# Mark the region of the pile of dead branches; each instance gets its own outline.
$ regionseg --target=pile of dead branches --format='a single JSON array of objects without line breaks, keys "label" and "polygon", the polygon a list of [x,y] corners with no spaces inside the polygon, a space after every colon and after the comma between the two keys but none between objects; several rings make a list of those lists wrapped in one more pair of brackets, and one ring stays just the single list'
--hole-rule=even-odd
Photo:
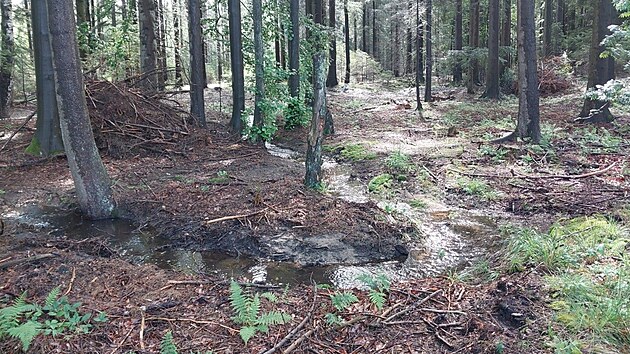
[{"label": "pile of dead branches", "polygon": [[154,97],[144,94],[140,90],[131,88],[123,83],[114,83],[107,81],[91,81],[86,83],[86,94],[89,112],[96,141],[100,150],[108,155],[120,158],[143,151],[164,152],[175,150],[183,138],[189,135],[190,116],[185,112],[165,103]]},{"label": "pile of dead branches", "polygon": [[544,59],[538,66],[539,89],[541,97],[546,97],[555,94],[563,92],[571,87],[571,82],[568,78],[568,74],[562,72],[566,70],[568,64],[567,59],[559,56]]}]

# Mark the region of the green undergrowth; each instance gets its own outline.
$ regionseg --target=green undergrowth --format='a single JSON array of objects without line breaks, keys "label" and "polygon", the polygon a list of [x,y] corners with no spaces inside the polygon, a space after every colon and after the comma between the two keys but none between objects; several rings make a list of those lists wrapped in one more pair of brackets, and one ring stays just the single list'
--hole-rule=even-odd
[{"label": "green undergrowth", "polygon": [[553,322],[559,325],[549,331],[549,346],[557,353],[620,352],[630,347],[630,257],[627,253],[630,242],[629,233],[625,226],[601,216],[582,217],[558,223],[552,227],[548,233],[542,233],[529,229],[514,230],[508,244],[509,266],[512,271],[521,271],[533,267],[543,270],[546,275],[544,280],[550,293],[551,300],[548,305],[554,312]]},{"label": "green undergrowth", "polygon": [[381,174],[371,179],[368,185],[368,191],[372,193],[379,193],[384,192],[390,189],[392,185],[394,179],[392,175],[388,174]]},{"label": "green undergrowth", "polygon": [[499,195],[496,190],[491,187],[485,182],[479,179],[473,178],[462,177],[457,179],[457,187],[461,190],[466,194],[473,196],[479,197],[481,199],[490,201],[499,199]]},{"label": "green undergrowth", "polygon": [[340,155],[342,159],[350,161],[356,161],[372,160],[376,158],[377,154],[368,150],[366,146],[362,144],[345,144],[333,146],[327,145],[323,147],[323,151],[335,153]]}]

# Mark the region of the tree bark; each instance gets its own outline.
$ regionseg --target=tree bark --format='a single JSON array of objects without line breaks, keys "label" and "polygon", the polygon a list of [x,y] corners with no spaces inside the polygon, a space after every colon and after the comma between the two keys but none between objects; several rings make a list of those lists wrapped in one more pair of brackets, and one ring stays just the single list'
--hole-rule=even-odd
[{"label": "tree bark", "polygon": [[544,11],[543,41],[543,56],[546,57],[552,56],[554,54],[553,47],[553,40],[552,36],[553,32],[553,24],[554,20],[553,15],[553,4],[552,0],[545,0]]},{"label": "tree bark", "polygon": [[[600,56],[605,48],[600,45],[605,36],[609,34],[608,26],[612,24],[613,18],[613,10],[611,0],[597,0],[594,6],[594,18],[589,59],[589,72],[588,77],[587,90],[594,88],[598,85],[602,85],[614,78],[614,61],[610,58],[601,58]],[[579,117],[584,118],[588,117],[587,122],[609,122],[615,120],[608,107],[608,103],[603,101],[591,100],[587,98],[584,103]]]},{"label": "tree bark", "polygon": [[300,39],[299,16],[299,0],[290,0],[291,34],[289,40],[289,52],[288,50],[290,75],[289,78],[289,89],[291,97],[295,98],[299,98],[299,87],[300,83],[299,68],[299,55]]},{"label": "tree bark", "polygon": [[422,58],[422,52],[423,48],[422,39],[422,33],[423,29],[422,24],[420,17],[420,13],[419,8],[420,0],[416,0],[416,30],[417,34],[416,39],[416,78],[415,82],[416,88],[416,93],[417,111],[422,112],[423,109],[421,100],[420,87],[422,80],[423,65]]},{"label": "tree bark", "polygon": [[505,53],[503,57],[503,60],[500,64],[500,77],[504,76],[507,69],[511,67],[511,63],[512,59],[510,54],[510,50],[512,45],[511,33],[512,33],[511,27],[512,23],[512,4],[511,0],[503,0],[503,17],[501,33],[500,42],[500,46],[505,49]]},{"label": "tree bark", "polygon": [[499,9],[499,0],[489,0],[489,17],[488,40],[488,54],[486,74],[486,90],[482,97],[490,99],[499,99],[500,92],[499,63],[499,34],[500,30]]},{"label": "tree bark", "polygon": [[[262,15],[262,0],[252,0],[253,27],[254,35],[255,67],[255,103],[253,125],[256,128],[261,132],[264,124],[264,119],[262,107],[264,103],[265,94],[264,77],[264,54],[262,32],[262,24],[263,20]],[[260,134],[254,134],[254,139],[260,138]]]},{"label": "tree bark", "polygon": [[[34,52],[32,35],[31,22],[31,18],[27,15],[26,19],[27,35],[29,52],[29,56],[32,61],[34,54]],[[28,15],[29,13],[30,15],[29,4],[29,0],[24,0],[24,7]]]},{"label": "tree bark", "polygon": [[[479,46],[479,23],[480,7],[479,0],[470,0],[469,25],[469,46],[472,50],[476,50]],[[479,79],[479,63],[475,56],[476,54],[469,60],[468,81],[467,91],[471,94],[475,92],[475,87],[478,83]]]},{"label": "tree bark", "polygon": [[432,0],[426,0],[426,60],[425,91],[424,98],[425,102],[432,102],[432,62],[433,58],[432,53]]},{"label": "tree bark", "polygon": [[190,66],[190,86],[191,114],[201,127],[206,127],[204,92],[206,84],[203,74],[203,68],[205,65],[203,51],[203,37],[201,23],[201,9],[199,0],[188,0],[189,30]]},{"label": "tree bark", "polygon": [[233,133],[240,135],[242,134],[243,128],[241,116],[245,106],[244,73],[242,46],[241,13],[240,0],[228,0],[229,23],[230,45],[231,67],[232,75],[233,97],[232,117],[230,124]]},{"label": "tree bark", "polygon": [[66,154],[74,182],[78,201],[81,209],[90,219],[101,219],[114,217],[115,203],[112,194],[110,181],[95,144],[87,108],[80,61],[76,36],[76,24],[74,18],[74,10],[71,1],[48,1],[49,26],[50,30],[54,72],[62,132]]},{"label": "tree bark", "polygon": [[57,103],[54,74],[52,49],[50,41],[50,37],[48,21],[48,7],[46,1],[34,1],[31,8],[35,58],[36,87],[37,95],[37,115],[36,130],[31,143],[25,151],[36,156],[50,156],[63,153],[64,149]]},{"label": "tree bark", "polygon": [[158,35],[159,43],[159,60],[158,85],[160,90],[164,90],[166,83],[168,80],[167,59],[166,48],[166,26],[164,14],[164,9],[163,0],[158,0],[157,7],[157,12],[159,23],[159,37]]},{"label": "tree bark", "polygon": [[[345,34],[345,72],[344,83],[349,83],[350,81],[351,70],[350,69],[350,45],[349,22],[348,0],[344,0],[344,10]],[[354,43],[356,47],[356,18],[355,21],[355,39]]]},{"label": "tree bark", "polygon": [[140,87],[147,91],[154,91],[158,87],[157,62],[157,43],[155,25],[155,7],[154,0],[138,0],[138,18],[140,38],[140,69],[142,77],[139,83]]},{"label": "tree bark", "polygon": [[532,142],[538,144],[541,138],[540,125],[539,98],[537,67],[536,40],[535,25],[535,11],[534,2],[530,0],[517,0],[518,8],[518,28],[517,32],[518,36],[518,57],[519,89],[519,107],[517,127],[512,139],[521,138],[531,138]]},{"label": "tree bark", "polygon": [[327,113],[326,104],[326,89],[325,84],[326,72],[326,56],[324,52],[320,51],[314,55],[313,59],[314,75],[314,87],[313,114],[307,142],[306,167],[305,184],[308,188],[315,188],[321,185],[322,177],[322,146],[324,125],[325,117]]},{"label": "tree bark", "polygon": [[[410,21],[406,29],[406,46],[405,69],[405,74],[410,74],[414,72],[413,57],[413,49],[412,22]],[[413,0],[409,0],[408,5],[408,12],[411,13],[413,6]]]},{"label": "tree bark", "polygon": [[459,52],[458,58],[454,66],[453,71],[453,82],[457,84],[461,83],[463,78],[462,67],[460,60],[461,52],[463,48],[463,17],[462,0],[455,0],[455,23],[454,27],[455,35],[454,50]]},{"label": "tree bark", "polygon": [[10,114],[10,109],[12,97],[13,75],[13,70],[15,63],[15,44],[13,31],[12,0],[1,0],[0,5],[0,11],[1,19],[0,24],[1,28],[0,31],[2,47],[0,54],[0,118],[8,118]]},{"label": "tree bark", "polygon": [[329,26],[332,32],[331,34],[329,52],[329,66],[328,75],[326,83],[327,87],[336,87],[339,83],[337,75],[337,59],[336,36],[336,0],[329,0]]},{"label": "tree bark", "polygon": [[173,4],[173,17],[174,39],[175,44],[174,51],[175,73],[175,86],[178,88],[183,86],[182,67],[182,61],[180,49],[182,45],[182,31],[180,21],[180,0],[174,0],[172,6]]},{"label": "tree bark", "polygon": [[80,54],[81,59],[86,59],[88,54],[87,48],[89,47],[90,30],[89,13],[89,0],[76,0],[76,11],[77,23],[80,33],[84,34],[83,41],[86,41],[79,44],[79,48]]},{"label": "tree bark", "polygon": [[377,15],[376,8],[377,10],[376,0],[372,0],[372,53],[371,53],[374,58],[378,61],[379,59],[378,51],[377,38],[378,31],[376,23],[377,21]]}]

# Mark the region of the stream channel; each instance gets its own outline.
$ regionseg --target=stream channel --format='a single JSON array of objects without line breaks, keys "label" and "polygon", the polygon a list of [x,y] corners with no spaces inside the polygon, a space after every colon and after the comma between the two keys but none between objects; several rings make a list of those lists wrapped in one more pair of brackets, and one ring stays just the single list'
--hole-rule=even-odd
[{"label": "stream channel", "polygon": [[[172,249],[168,240],[149,230],[144,230],[126,220],[87,221],[74,211],[31,204],[2,216],[7,219],[11,219],[15,222],[48,231],[51,236],[63,236],[75,240],[81,240],[87,237],[99,237],[108,241],[110,246],[133,263],[154,264],[161,268],[193,273],[215,273],[230,277],[244,278],[253,282],[286,284],[309,283],[313,280],[319,283],[329,283],[339,288],[349,288],[362,285],[355,279],[362,274],[383,274],[393,281],[437,275],[451,269],[461,269],[470,265],[481,256],[493,252],[499,241],[498,229],[495,221],[486,215],[455,208],[427,199],[427,207],[421,211],[400,200],[380,200],[376,197],[368,194],[366,186],[351,178],[351,167],[325,157],[323,167],[329,193],[344,200],[357,203],[364,203],[372,199],[383,209],[392,209],[397,213],[415,224],[421,236],[416,239],[405,240],[410,254],[405,260],[355,266],[340,265],[313,267],[299,267],[289,262],[276,262],[232,256],[215,251],[196,251],[188,249]],[[299,153],[267,143],[267,150],[274,156],[294,160],[298,163],[305,163]]]}]

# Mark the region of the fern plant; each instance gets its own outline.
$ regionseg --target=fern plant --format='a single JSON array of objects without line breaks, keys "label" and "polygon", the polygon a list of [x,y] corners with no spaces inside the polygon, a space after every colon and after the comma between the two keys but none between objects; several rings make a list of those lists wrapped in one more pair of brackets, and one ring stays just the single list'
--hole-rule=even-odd
[{"label": "fern plant", "polygon": [[[27,351],[35,337],[40,334],[50,335],[54,336],[71,333],[87,333],[92,329],[91,318],[91,313],[80,314],[79,309],[81,303],[70,304],[66,296],[59,297],[60,288],[56,287],[47,295],[43,306],[26,302],[26,292],[17,298],[12,305],[0,309],[0,340],[8,337],[17,339],[21,342],[23,351]],[[102,323],[108,319],[102,311],[93,321]]]},{"label": "fern plant", "polygon": [[173,336],[171,331],[168,331],[163,338],[160,344],[160,354],[178,354],[178,351],[176,346],[174,342]]},{"label": "fern plant", "polygon": [[241,326],[239,333],[245,344],[259,332],[268,332],[270,326],[288,323],[291,318],[288,314],[280,311],[271,311],[260,314],[261,297],[265,298],[275,303],[278,297],[270,293],[256,294],[252,296],[245,294],[240,285],[233,280],[230,285],[230,297],[231,306],[235,313],[233,321]]},{"label": "fern plant", "polygon": [[372,303],[378,310],[382,310],[387,300],[387,293],[389,292],[391,284],[389,280],[385,275],[381,274],[374,276],[367,274],[362,274],[356,278],[370,288],[369,289],[368,297]]}]

